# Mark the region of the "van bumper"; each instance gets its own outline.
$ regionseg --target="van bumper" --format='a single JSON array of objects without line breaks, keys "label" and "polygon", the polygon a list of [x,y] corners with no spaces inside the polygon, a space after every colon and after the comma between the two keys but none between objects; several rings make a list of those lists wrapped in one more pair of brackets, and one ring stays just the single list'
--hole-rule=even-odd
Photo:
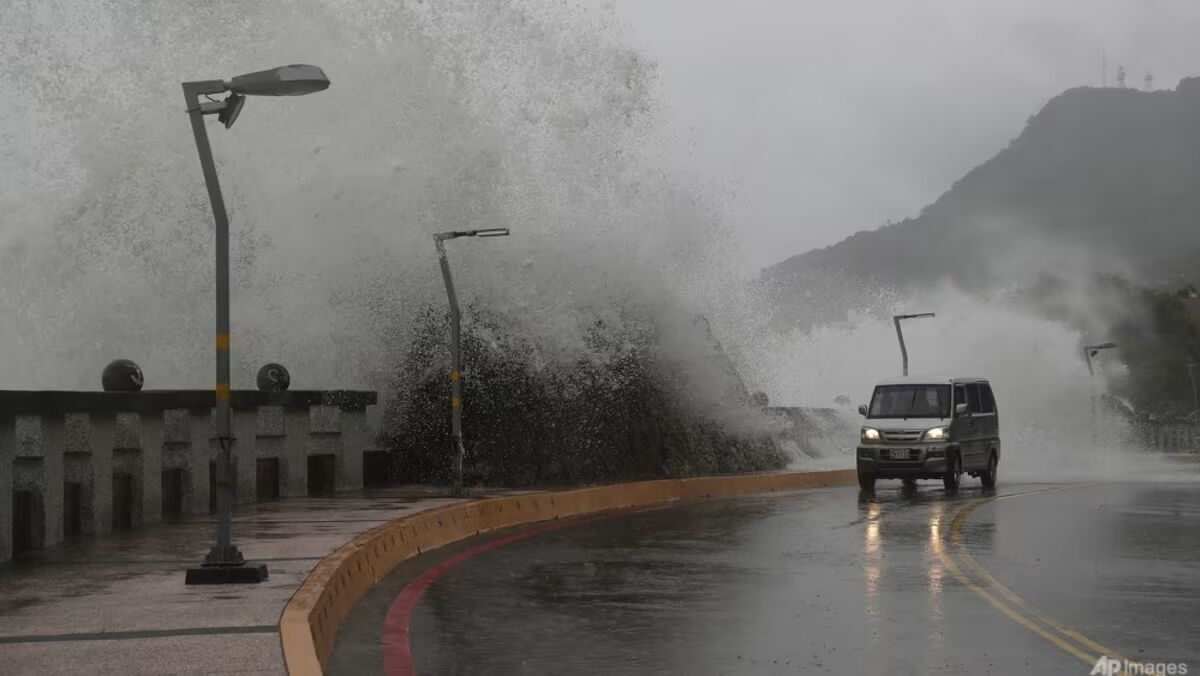
[{"label": "van bumper", "polygon": [[869,476],[879,479],[941,479],[947,470],[947,456],[953,452],[957,451],[957,447],[951,445],[929,444],[916,448],[909,448],[911,460],[891,460],[889,456],[894,447],[884,446],[859,446],[856,450],[857,470],[860,475]]}]

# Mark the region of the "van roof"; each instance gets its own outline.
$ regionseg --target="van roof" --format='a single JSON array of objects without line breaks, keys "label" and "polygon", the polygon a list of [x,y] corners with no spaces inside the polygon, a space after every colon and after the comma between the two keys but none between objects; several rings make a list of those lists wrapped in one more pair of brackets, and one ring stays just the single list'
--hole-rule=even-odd
[{"label": "van roof", "polygon": [[877,385],[933,384],[948,384],[964,382],[989,382],[986,378],[979,377],[965,376],[927,375],[912,375],[879,381]]}]

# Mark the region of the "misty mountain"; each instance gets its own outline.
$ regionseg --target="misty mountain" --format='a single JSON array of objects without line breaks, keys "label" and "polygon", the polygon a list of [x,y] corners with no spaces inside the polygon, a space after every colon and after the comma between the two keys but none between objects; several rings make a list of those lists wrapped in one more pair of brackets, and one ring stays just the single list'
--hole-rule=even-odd
[{"label": "misty mountain", "polygon": [[856,234],[832,246],[794,256],[764,271],[764,282],[787,294],[813,290],[818,277],[840,289],[862,283],[910,287],[948,278],[966,290],[994,288],[1033,279],[1038,273],[1072,267],[1091,274],[1113,272],[1149,283],[1193,281],[1200,252],[1200,78],[1187,78],[1173,91],[1148,92],[1130,89],[1084,87],[1068,90],[1045,105],[1006,148],[964,176],[914,218]]}]

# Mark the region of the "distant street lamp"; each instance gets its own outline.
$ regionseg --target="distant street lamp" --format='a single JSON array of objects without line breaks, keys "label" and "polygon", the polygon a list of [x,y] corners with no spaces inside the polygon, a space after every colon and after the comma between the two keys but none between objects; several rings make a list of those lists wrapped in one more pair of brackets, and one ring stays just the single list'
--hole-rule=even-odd
[{"label": "distant street lamp", "polygon": [[1112,349],[1117,347],[1116,343],[1110,341],[1091,345],[1086,345],[1082,348],[1089,373],[1090,379],[1091,421],[1091,435],[1093,450],[1097,444],[1096,419],[1096,397],[1094,371],[1092,360],[1101,350]]},{"label": "distant street lamp", "polygon": [[450,337],[451,357],[451,402],[453,449],[455,456],[455,471],[451,493],[456,496],[463,496],[463,466],[465,451],[462,430],[462,395],[461,372],[460,313],[444,243],[444,241],[461,237],[501,237],[510,235],[508,228],[490,228],[464,231],[451,231],[434,234],[434,238],[449,303],[451,331]]},{"label": "distant street lamp", "polygon": [[908,375],[908,356],[900,322],[903,320],[921,318],[930,318],[935,316],[935,313],[922,313],[918,314],[896,315],[893,318],[902,356],[903,373],[904,377]]},{"label": "distant street lamp", "polygon": [[[229,223],[203,118],[214,113],[227,129],[234,124],[244,105],[246,96],[291,96],[309,94],[327,89],[331,83],[321,69],[310,65],[291,65],[234,77],[230,81],[215,80],[184,82],[182,86],[215,221],[216,253],[216,436],[220,447],[216,470],[218,513],[215,545],[209,552],[202,565],[187,570],[186,584],[206,584],[262,581],[267,577],[266,564],[246,565],[241,553],[231,541],[232,492],[230,479],[231,451],[234,441],[231,429],[230,410],[229,265]],[[210,95],[231,92],[224,101],[214,101]],[[200,96],[209,100],[201,103]]]},{"label": "distant street lamp", "polygon": [[1200,390],[1197,389],[1197,382],[1196,373],[1197,365],[1195,362],[1189,361],[1187,365],[1193,393],[1193,416],[1200,412]]}]

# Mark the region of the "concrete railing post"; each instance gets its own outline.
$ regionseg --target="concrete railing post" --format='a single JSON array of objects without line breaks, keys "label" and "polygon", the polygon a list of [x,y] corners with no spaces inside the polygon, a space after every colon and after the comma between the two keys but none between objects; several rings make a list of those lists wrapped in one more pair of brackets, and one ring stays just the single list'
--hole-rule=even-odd
[{"label": "concrete railing post", "polygon": [[308,408],[294,410],[286,410],[284,414],[285,437],[284,442],[284,452],[281,471],[281,493],[286,497],[302,497],[308,494],[308,439],[310,432],[310,414]]},{"label": "concrete railing post", "polygon": [[[61,543],[63,539],[63,505],[65,434],[65,421],[63,416],[23,416],[29,425],[19,426],[16,438],[16,456],[14,460],[14,489],[34,491],[40,499],[40,525],[40,538],[35,538],[35,546],[50,547]],[[28,433],[28,437],[20,434],[22,426]]]},{"label": "concrete railing post", "polygon": [[161,412],[157,415],[143,414],[138,417],[138,446],[140,454],[142,471],[141,478],[142,501],[141,518],[142,524],[156,524],[161,522],[162,510],[162,477],[164,449],[164,430],[165,424]]},{"label": "concrete railing post", "polygon": [[259,458],[273,458],[278,460],[278,497],[286,497],[303,494],[290,492],[289,482],[293,469],[288,456],[286,411],[284,407],[276,405],[263,405],[258,408],[256,436],[257,454]]},{"label": "concrete railing post", "polygon": [[14,485],[13,481],[15,450],[15,419],[0,412],[0,563],[10,561],[13,553],[12,510]]},{"label": "concrete railing post", "polygon": [[365,409],[342,409],[339,415],[340,452],[338,456],[336,483],[338,491],[347,491],[360,490],[363,486],[363,454],[367,450],[369,441],[369,429]]},{"label": "concrete railing post", "polygon": [[257,431],[258,425],[257,421],[258,411],[255,409],[250,411],[234,410],[232,424],[235,441],[234,447],[236,484],[234,504],[238,505],[257,502]]},{"label": "concrete railing post", "polygon": [[92,489],[91,523],[84,526],[85,532],[100,535],[111,533],[113,524],[113,492],[114,470],[113,461],[116,432],[116,421],[114,416],[101,414],[90,414],[87,440],[88,452],[90,456]]},{"label": "concrete railing post", "polygon": [[187,486],[184,509],[186,514],[207,514],[210,509],[210,470],[209,465],[212,452],[212,440],[213,428],[212,409],[189,409],[188,416],[190,442],[186,457]]}]

